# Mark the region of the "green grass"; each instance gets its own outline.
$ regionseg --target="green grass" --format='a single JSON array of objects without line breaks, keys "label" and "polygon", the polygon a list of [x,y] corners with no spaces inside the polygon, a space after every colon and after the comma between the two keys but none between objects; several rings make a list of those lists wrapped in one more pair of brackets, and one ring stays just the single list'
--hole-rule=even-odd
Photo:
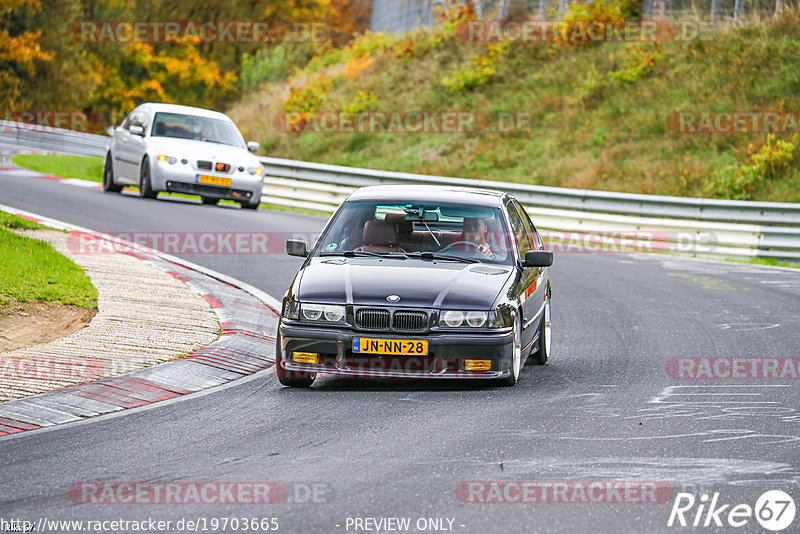
[{"label": "green grass", "polygon": [[[283,109],[287,91],[279,87],[251,94],[228,110],[248,138],[258,139],[270,156],[388,170],[575,188],[698,197],[712,196],[705,184],[713,174],[728,166],[745,164],[749,150],[756,150],[765,142],[765,134],[679,134],[670,129],[669,117],[678,111],[784,110],[796,112],[800,107],[800,25],[796,21],[735,27],[719,26],[693,40],[668,40],[659,45],[612,43],[562,48],[552,43],[513,43],[508,53],[498,58],[496,69],[489,82],[471,90],[452,92],[441,85],[443,77],[462,71],[474,54],[486,54],[486,44],[465,43],[455,36],[446,37],[439,45],[425,44],[425,37],[417,37],[412,55],[399,58],[393,49],[372,51],[372,65],[354,76],[333,77],[332,88],[316,109],[339,112],[364,90],[378,97],[370,109],[388,111],[436,110],[473,111],[493,116],[501,112],[528,115],[527,123],[508,133],[500,130],[497,118],[488,130],[469,133],[285,133],[274,128],[274,116]],[[784,176],[757,184],[747,195],[751,200],[800,202],[800,156]],[[653,68],[627,83],[608,76],[635,63],[639,52],[655,59]]]},{"label": "green grass", "polygon": [[322,216],[327,218],[331,216],[331,213],[322,211],[293,207],[274,204],[262,203],[260,205],[260,209],[264,209],[278,211],[318,216]]},{"label": "green grass", "polygon": [[12,157],[12,163],[43,173],[66,178],[75,178],[98,182],[102,182],[103,166],[103,157],[99,156],[46,155],[20,154]]},{"label": "green grass", "polygon": [[10,298],[22,303],[37,301],[42,302],[57,302],[87,308],[97,308],[97,292],[82,268],[55,250],[49,243],[18,235],[9,229],[14,228],[41,228],[41,226],[21,218],[0,212],[0,305],[9,304]]},{"label": "green grass", "polygon": [[46,227],[35,222],[1,211],[0,212],[0,228],[23,229],[42,229]]},{"label": "green grass", "polygon": [[800,262],[793,262],[782,260],[778,260],[770,258],[752,258],[754,259],[743,260],[729,259],[725,261],[761,265],[794,268],[800,269]]}]

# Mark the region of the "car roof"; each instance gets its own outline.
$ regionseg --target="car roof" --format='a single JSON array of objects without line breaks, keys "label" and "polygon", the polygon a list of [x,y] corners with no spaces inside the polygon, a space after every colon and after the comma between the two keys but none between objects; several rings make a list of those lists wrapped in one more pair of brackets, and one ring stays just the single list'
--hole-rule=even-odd
[{"label": "car roof", "polygon": [[221,119],[229,121],[232,120],[226,115],[216,111],[195,107],[172,104],[158,103],[145,103],[140,107],[146,107],[153,112],[160,112],[186,114],[203,117]]},{"label": "car roof", "polygon": [[348,201],[361,201],[365,200],[402,202],[403,201],[435,202],[435,201],[497,207],[501,206],[506,192],[475,188],[448,186],[422,185],[378,185],[364,187],[357,190],[348,197]]}]

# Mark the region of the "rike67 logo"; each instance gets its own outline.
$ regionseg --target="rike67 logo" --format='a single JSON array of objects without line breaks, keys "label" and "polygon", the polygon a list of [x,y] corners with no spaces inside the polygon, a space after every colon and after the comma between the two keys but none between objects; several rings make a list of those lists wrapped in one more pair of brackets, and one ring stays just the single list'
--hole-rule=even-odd
[{"label": "rike67 logo", "polygon": [[727,527],[738,528],[749,524],[754,518],[764,529],[775,532],[784,530],[793,523],[796,512],[796,505],[791,496],[781,490],[770,490],[762,494],[756,501],[754,507],[747,504],[724,504],[720,502],[720,495],[717,491],[710,498],[708,494],[702,494],[698,500],[692,493],[677,493],[668,521],[667,526],[694,527]]}]

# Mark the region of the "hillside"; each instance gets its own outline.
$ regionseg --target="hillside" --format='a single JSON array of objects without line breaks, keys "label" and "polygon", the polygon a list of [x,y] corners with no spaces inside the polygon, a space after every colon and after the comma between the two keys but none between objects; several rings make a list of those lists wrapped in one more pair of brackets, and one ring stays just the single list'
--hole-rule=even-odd
[{"label": "hillside", "polygon": [[[249,138],[260,140],[266,155],[391,170],[579,188],[672,195],[800,202],[800,145],[791,121],[800,118],[800,21],[796,11],[777,21],[751,22],[741,27],[720,26],[657,42],[543,42],[467,43],[462,37],[463,21],[452,19],[434,30],[419,30],[402,36],[366,34],[345,47],[314,58],[285,82],[267,81],[228,111]],[[412,110],[466,112],[477,127],[445,133],[380,133],[371,121],[381,111],[402,122]],[[680,111],[697,112],[686,128],[708,127],[720,111],[775,111],[783,131],[770,139],[765,133],[679,133]],[[321,132],[322,118],[336,118],[333,128],[342,129],[342,111],[366,117],[366,131]],[[618,7],[597,1],[593,13],[571,13],[572,18],[620,15]],[[289,132],[280,119],[287,113],[305,133]],[[517,128],[508,128],[508,116],[522,120]]]}]

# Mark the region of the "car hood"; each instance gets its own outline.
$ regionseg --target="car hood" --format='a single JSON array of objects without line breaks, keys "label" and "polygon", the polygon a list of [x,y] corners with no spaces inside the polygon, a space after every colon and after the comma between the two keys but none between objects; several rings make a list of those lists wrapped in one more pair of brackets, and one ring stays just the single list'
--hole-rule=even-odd
[{"label": "car hood", "polygon": [[388,295],[398,295],[400,300],[392,305],[400,307],[413,307],[486,310],[491,306],[514,271],[510,266],[453,262],[410,259],[324,258],[314,257],[299,274],[295,290],[295,298],[301,301],[386,306],[391,304],[387,300]]},{"label": "car hood", "polygon": [[161,137],[150,137],[148,141],[148,150],[153,157],[162,154],[179,158],[186,158],[191,161],[200,160],[218,161],[251,165],[258,165],[258,159],[245,148],[216,143]]}]

